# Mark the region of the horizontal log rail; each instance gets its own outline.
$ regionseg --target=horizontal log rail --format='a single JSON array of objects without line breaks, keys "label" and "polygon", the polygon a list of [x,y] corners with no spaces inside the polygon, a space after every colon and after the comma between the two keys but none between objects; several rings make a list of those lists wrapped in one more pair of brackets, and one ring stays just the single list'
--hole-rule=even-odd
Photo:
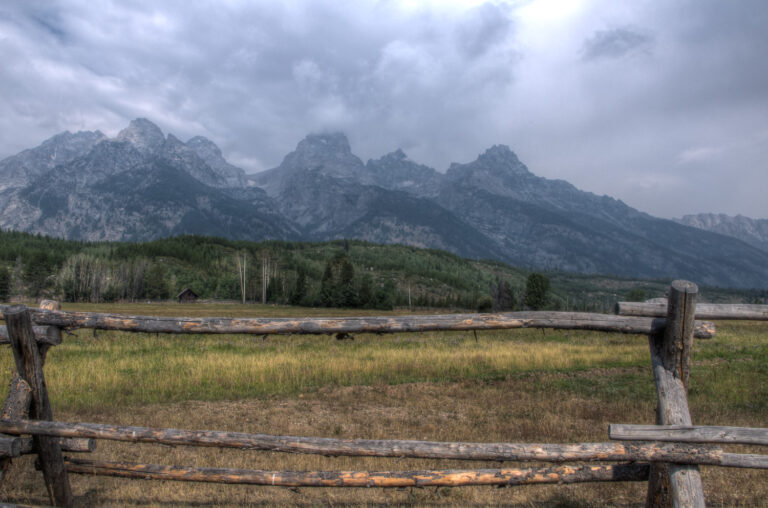
[{"label": "horizontal log rail", "polygon": [[14,436],[10,436],[0,435],[0,458],[9,458],[18,457],[22,452],[22,439]]},{"label": "horizontal log rail", "polygon": [[[62,451],[76,453],[90,453],[96,450],[97,446],[97,441],[92,439],[80,438],[62,438],[57,441]],[[21,441],[21,455],[30,454],[36,454],[37,451],[31,438],[23,438]]]},{"label": "horizontal log rail", "polygon": [[175,445],[230,448],[335,456],[362,456],[467,460],[565,462],[578,461],[664,461],[691,464],[768,468],[768,456],[761,461],[749,456],[742,460],[735,454],[726,454],[720,447],[705,445],[694,446],[681,443],[646,442],[634,444],[612,442],[604,443],[557,444],[549,443],[491,443],[345,439],[248,434],[236,432],[119,426],[90,423],[75,423],[20,420],[16,421],[0,421],[0,432],[17,435],[30,434],[58,437],[71,437]]},{"label": "horizontal log rail", "polygon": [[288,487],[384,487],[395,488],[410,487],[490,485],[501,486],[617,481],[648,481],[649,464],[627,464],[596,466],[564,466],[544,468],[415,471],[389,472],[317,471],[304,472],[292,471],[271,471],[171,466],[117,462],[105,462],[71,458],[64,461],[68,473],[114,476],[126,478],[258,485]]},{"label": "horizontal log rail", "polygon": [[715,426],[638,425],[619,424],[610,424],[609,429],[609,439],[624,440],[677,442],[702,443],[720,443],[735,444],[768,445],[768,428],[755,428]]},{"label": "horizontal log rail", "polygon": [[[61,336],[54,327],[42,326],[33,326],[33,330],[36,341],[40,344],[57,345],[61,344]],[[0,325],[0,345],[5,344],[10,344],[10,340],[6,326]]]},{"label": "horizontal log rail", "polygon": [[[29,308],[30,316],[36,324],[68,329],[84,328],[152,333],[209,334],[324,334],[347,333],[382,333],[483,330],[529,328],[576,329],[623,333],[648,334],[660,332],[667,325],[664,318],[632,317],[601,314],[565,312],[526,312],[483,314],[452,314],[430,315],[351,317],[305,318],[225,318],[213,317],[203,318],[140,316],[100,313],[57,311]],[[695,334],[696,338],[712,338],[715,333],[714,323],[696,321]],[[0,306],[4,313],[11,308]]]},{"label": "horizontal log rail", "polygon": [[[695,318],[703,319],[726,320],[768,320],[768,305],[740,304],[718,304],[696,303]],[[668,303],[664,302],[617,302],[616,307],[616,314],[626,316],[666,317]]]}]

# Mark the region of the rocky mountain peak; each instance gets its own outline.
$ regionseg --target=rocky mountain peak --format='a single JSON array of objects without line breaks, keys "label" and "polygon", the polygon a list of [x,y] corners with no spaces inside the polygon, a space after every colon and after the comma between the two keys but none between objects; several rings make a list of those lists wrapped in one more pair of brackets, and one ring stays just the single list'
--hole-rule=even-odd
[{"label": "rocky mountain peak", "polygon": [[756,219],[738,215],[734,217],[724,214],[702,213],[694,215],[686,215],[679,219],[672,219],[681,224],[739,239],[768,253],[768,219]]},{"label": "rocky mountain peak", "polygon": [[323,152],[328,154],[351,155],[351,150],[349,142],[345,134],[339,132],[331,133],[309,134],[297,145],[296,152],[316,154],[318,152]]},{"label": "rocky mountain peak", "polygon": [[527,168],[519,159],[515,153],[506,145],[494,145],[478,156],[477,162],[481,162],[485,165],[512,173],[525,174],[530,174]]},{"label": "rocky mountain peak", "polygon": [[408,159],[408,158],[404,151],[400,148],[398,148],[398,149],[385,155],[384,157],[395,160],[399,161],[403,161]]},{"label": "rocky mountain peak", "polygon": [[247,185],[246,173],[241,169],[227,162],[223,156],[219,147],[212,141],[202,136],[196,136],[187,141],[186,146],[194,152],[201,159],[211,167],[218,175],[222,177],[228,186],[233,187],[242,188]]},{"label": "rocky mountain peak", "polygon": [[138,118],[131,121],[129,126],[119,132],[116,138],[119,141],[126,141],[132,144],[142,155],[147,155],[155,153],[165,143],[165,138],[160,128],[150,121],[144,118]]},{"label": "rocky mountain peak", "polygon": [[510,187],[517,188],[521,180],[533,180],[537,179],[519,159],[516,154],[505,145],[494,145],[478,156],[476,160],[466,164],[452,163],[445,175],[451,180],[461,180],[478,187],[484,187],[489,189]]},{"label": "rocky mountain peak", "polygon": [[203,136],[195,136],[187,141],[187,145],[199,155],[202,159],[207,161],[219,158],[223,158],[221,150],[214,142]]},{"label": "rocky mountain peak", "polygon": [[74,134],[68,131],[60,133],[44,141],[37,147],[28,149],[0,161],[0,191],[7,188],[23,186],[52,168],[69,162],[78,157],[85,155],[97,144],[106,138],[102,132],[98,131],[80,131]]}]

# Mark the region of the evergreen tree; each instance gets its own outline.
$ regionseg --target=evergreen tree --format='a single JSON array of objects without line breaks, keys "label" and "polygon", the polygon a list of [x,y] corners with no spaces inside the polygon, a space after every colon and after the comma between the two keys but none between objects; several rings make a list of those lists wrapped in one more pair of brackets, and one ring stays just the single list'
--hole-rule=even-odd
[{"label": "evergreen tree", "polygon": [[525,304],[533,310],[538,310],[543,308],[547,305],[548,299],[548,294],[550,287],[550,281],[545,275],[538,273],[533,273],[529,275],[526,283],[525,296]]},{"label": "evergreen tree", "polygon": [[358,297],[354,282],[354,268],[351,262],[345,258],[342,263],[338,286],[339,302],[338,301],[340,307],[356,307],[358,302],[357,299]]},{"label": "evergreen tree", "polygon": [[0,302],[5,302],[9,300],[10,294],[11,282],[11,278],[10,273],[7,267],[3,266],[0,269]]},{"label": "evergreen tree", "polygon": [[321,281],[320,293],[319,297],[320,305],[326,307],[332,307],[334,303],[334,290],[333,269],[332,262],[328,261],[326,264]]},{"label": "evergreen tree", "polygon": [[48,277],[51,273],[51,261],[45,251],[35,251],[29,258],[24,267],[23,278],[25,284],[29,295],[35,298],[39,297],[43,291],[48,285]]},{"label": "evergreen tree", "polygon": [[513,310],[516,304],[514,290],[511,284],[507,280],[497,276],[496,283],[492,286],[491,295],[493,302],[493,309],[497,311],[506,311]]},{"label": "evergreen tree", "polygon": [[394,280],[388,279],[384,284],[384,285],[378,288],[375,294],[374,301],[374,308],[384,310],[392,310],[394,307],[396,295],[396,286]]},{"label": "evergreen tree", "polygon": [[297,271],[297,276],[295,284],[289,300],[292,305],[300,305],[302,301],[305,297],[307,286],[306,276],[306,272],[304,268],[300,266]]},{"label": "evergreen tree", "polygon": [[169,298],[169,287],[167,277],[167,270],[161,264],[154,264],[147,270],[144,282],[144,297],[151,300],[161,300]]},{"label": "evergreen tree", "polygon": [[366,273],[362,278],[359,289],[358,294],[358,306],[364,308],[368,308],[372,306],[373,300],[373,279],[370,274]]}]

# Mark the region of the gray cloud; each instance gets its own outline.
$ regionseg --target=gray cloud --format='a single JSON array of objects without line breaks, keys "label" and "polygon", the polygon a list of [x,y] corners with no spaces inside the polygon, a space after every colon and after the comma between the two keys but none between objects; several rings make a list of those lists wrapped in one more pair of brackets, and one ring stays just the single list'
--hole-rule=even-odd
[{"label": "gray cloud", "polygon": [[589,38],[585,41],[583,50],[584,58],[588,60],[602,58],[616,58],[621,57],[635,51],[644,50],[648,50],[652,44],[653,40],[651,36],[628,28],[616,28],[609,30],[598,30]]},{"label": "gray cloud", "polygon": [[604,0],[549,5],[550,0],[522,3],[495,1],[469,6],[462,2],[408,3],[396,1],[196,2],[133,2],[72,0],[68,2],[6,2],[0,5],[0,50],[4,57],[0,79],[0,157],[11,155],[63,130],[99,129],[112,136],[134,117],[144,116],[183,139],[200,133],[216,141],[230,161],[252,171],[273,167],[310,131],[341,130],[348,134],[354,151],[365,159],[402,147],[411,158],[443,170],[453,161],[466,162],[494,143],[509,144],[536,174],[566,179],[587,190],[616,196],[641,209],[662,216],[708,211],[768,217],[768,207],[759,190],[768,186],[766,135],[768,131],[768,69],[761,63],[768,48],[768,4],[760,0],[724,4],[714,0],[620,4]]}]

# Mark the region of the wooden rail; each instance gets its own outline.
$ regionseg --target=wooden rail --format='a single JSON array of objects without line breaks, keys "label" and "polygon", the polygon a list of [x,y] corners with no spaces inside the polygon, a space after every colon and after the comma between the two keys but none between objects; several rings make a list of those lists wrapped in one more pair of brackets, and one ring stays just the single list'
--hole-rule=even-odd
[{"label": "wooden rail", "polygon": [[389,488],[447,486],[454,487],[476,485],[505,486],[537,484],[550,484],[617,481],[646,481],[648,476],[648,464],[630,464],[595,466],[565,466],[544,468],[411,471],[389,472],[325,471],[306,472],[288,471],[270,471],[170,466],[116,462],[105,462],[76,459],[70,459],[65,462],[68,472],[95,475],[103,475],[137,479],[148,479],[258,485],[288,487],[382,487]]},{"label": "wooden rail", "polygon": [[695,426],[673,425],[662,426],[642,425],[610,424],[609,429],[610,439],[635,440],[671,441],[678,442],[746,444],[768,446],[768,429],[720,426]]},{"label": "wooden rail", "polygon": [[[696,317],[702,319],[727,320],[768,320],[768,305],[738,304],[717,304],[697,303],[696,308]],[[667,308],[667,302],[617,302],[616,307],[616,314],[624,316],[637,316],[660,317],[666,316]]]},{"label": "wooden rail", "polygon": [[[544,328],[578,330],[587,330],[648,335],[662,331],[666,325],[666,320],[643,317],[630,317],[602,314],[563,312],[525,312],[486,314],[453,314],[397,316],[305,318],[206,318],[139,316],[99,313],[56,311],[29,309],[32,320],[39,325],[68,329],[85,328],[134,332],[192,334],[253,334],[257,335],[363,333],[396,333],[438,331],[485,330],[529,328]],[[715,333],[714,323],[700,321],[695,324],[695,337],[700,338],[712,338]],[[12,308],[0,306],[4,312]],[[0,344],[4,333],[0,328]]]},{"label": "wooden rail", "polygon": [[[281,436],[218,431],[169,429],[128,426],[124,427],[91,423],[73,423],[18,420],[14,421],[0,421],[0,432],[17,435],[30,434],[69,438],[84,438],[172,445],[231,448],[333,456],[355,456],[497,461],[534,461],[559,462],[588,461],[663,461],[693,464],[722,465],[725,455],[721,448],[707,445],[695,446],[678,443],[582,443],[578,444],[439,442],[399,440],[352,440],[312,437]],[[727,456],[729,463],[739,462],[737,458]]]}]

